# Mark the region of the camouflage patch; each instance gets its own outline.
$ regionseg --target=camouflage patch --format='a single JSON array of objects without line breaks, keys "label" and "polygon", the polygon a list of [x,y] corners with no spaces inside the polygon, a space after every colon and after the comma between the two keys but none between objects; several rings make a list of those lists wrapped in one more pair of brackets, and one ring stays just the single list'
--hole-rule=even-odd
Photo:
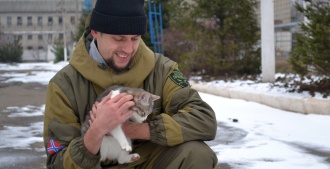
[{"label": "camouflage patch", "polygon": [[179,70],[175,69],[170,75],[170,79],[175,83],[178,85],[183,88],[187,87],[189,84],[188,82],[183,75]]}]

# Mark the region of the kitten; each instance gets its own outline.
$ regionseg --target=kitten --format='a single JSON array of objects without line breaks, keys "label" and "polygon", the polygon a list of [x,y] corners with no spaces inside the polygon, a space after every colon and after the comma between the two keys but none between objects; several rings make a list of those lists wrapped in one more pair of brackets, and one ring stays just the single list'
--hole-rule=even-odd
[{"label": "kitten", "polygon": [[[101,161],[102,161],[108,158],[117,160],[119,164],[128,163],[134,162],[140,158],[139,154],[135,153],[133,154],[129,154],[130,151],[132,151],[131,140],[126,137],[120,125],[109,133],[103,137],[102,143],[100,149]],[[121,93],[127,93],[133,95],[135,105],[129,109],[133,110],[133,115],[128,119],[135,122],[141,123],[146,120],[148,115],[152,113],[154,101],[161,97],[152,94],[142,89],[138,88],[132,88],[120,86],[111,86],[98,96],[96,100],[99,102],[112,91],[111,99],[112,98]],[[89,127],[90,114],[87,114],[84,122],[81,128],[82,136],[86,133]]]}]

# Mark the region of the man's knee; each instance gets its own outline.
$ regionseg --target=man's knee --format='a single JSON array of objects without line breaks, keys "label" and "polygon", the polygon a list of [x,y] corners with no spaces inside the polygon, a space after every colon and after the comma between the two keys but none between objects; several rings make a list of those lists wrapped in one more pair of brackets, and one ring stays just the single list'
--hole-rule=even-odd
[{"label": "man's knee", "polygon": [[213,163],[213,161],[216,165],[217,161],[217,158],[213,150],[207,145],[203,142],[199,141],[190,141],[192,142],[188,142],[181,145],[179,146],[182,146],[182,155],[188,157],[186,158],[191,158],[192,161],[201,162],[208,162]]},{"label": "man's knee", "polygon": [[210,147],[205,144],[204,142],[200,141],[191,141],[176,146],[170,147],[163,152],[157,159],[154,164],[154,168],[200,168],[198,167],[207,168],[214,168],[217,163],[217,158],[215,154]]}]

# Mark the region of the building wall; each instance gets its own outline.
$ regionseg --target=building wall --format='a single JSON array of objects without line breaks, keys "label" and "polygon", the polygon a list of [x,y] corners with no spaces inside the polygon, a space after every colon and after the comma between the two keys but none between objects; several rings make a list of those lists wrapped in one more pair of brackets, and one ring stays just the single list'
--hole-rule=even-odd
[{"label": "building wall", "polygon": [[[274,2],[274,23],[277,24],[282,24],[291,23],[303,18],[300,18],[294,15],[298,15],[294,8],[294,4],[295,2],[302,3],[302,0],[273,0]],[[257,9],[256,10],[257,17],[260,22],[261,17],[260,16],[260,5],[259,5]],[[258,0],[256,1],[260,4],[260,2],[262,0]]]},{"label": "building wall", "polygon": [[291,4],[292,4],[291,0],[274,0],[274,12],[275,24],[279,24],[290,23],[291,21]]},{"label": "building wall", "polygon": [[[303,20],[303,16],[297,12],[294,6],[295,2],[302,4],[302,0],[273,0],[274,2],[274,17],[275,35],[274,33],[275,39],[275,44],[276,56],[283,56],[287,57],[289,53],[292,49],[293,43],[293,38],[295,33],[299,32],[299,27],[298,23],[302,22]],[[259,5],[256,12],[259,23],[260,23],[261,19],[260,7]],[[258,0],[259,4],[261,0]]]},{"label": "building wall", "polygon": [[[63,41],[65,35],[67,40],[66,42],[68,46],[73,42],[72,37],[76,32],[77,25],[79,24],[79,18],[81,14],[83,2],[82,0],[0,0],[0,29],[6,36],[7,40],[10,40],[16,37],[20,39],[24,50],[22,61],[48,61],[54,59],[52,55],[47,54],[48,48],[53,45],[56,40]],[[11,24],[7,23],[9,18],[11,18]],[[65,30],[65,34],[63,34],[63,30]]]}]

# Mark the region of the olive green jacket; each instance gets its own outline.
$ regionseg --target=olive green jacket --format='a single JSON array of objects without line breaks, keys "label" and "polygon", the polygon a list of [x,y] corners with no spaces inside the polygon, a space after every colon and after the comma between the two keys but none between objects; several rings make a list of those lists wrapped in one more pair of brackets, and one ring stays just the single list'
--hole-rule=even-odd
[{"label": "olive green jacket", "polygon": [[54,140],[65,147],[54,154],[47,153],[47,168],[97,168],[100,157],[90,154],[84,145],[80,130],[81,125],[85,119],[86,114],[90,111],[93,104],[98,94],[99,94],[109,86],[114,85],[120,85],[143,88],[148,91],[161,97],[156,101],[154,106],[155,112],[149,116],[148,121],[150,127],[151,141],[159,145],[172,146],[192,140],[200,140],[204,141],[214,139],[216,132],[216,122],[215,115],[210,106],[201,99],[197,91],[191,88],[186,80],[178,69],[178,65],[166,57],[154,53],[141,41],[138,50],[133,59],[129,70],[121,73],[117,73],[107,66],[96,62],[88,55],[89,45],[92,39],[90,32],[87,32],[79,41],[67,66],[62,69],[50,80],[47,91],[46,105],[44,119],[44,142],[46,150],[50,139]]}]

